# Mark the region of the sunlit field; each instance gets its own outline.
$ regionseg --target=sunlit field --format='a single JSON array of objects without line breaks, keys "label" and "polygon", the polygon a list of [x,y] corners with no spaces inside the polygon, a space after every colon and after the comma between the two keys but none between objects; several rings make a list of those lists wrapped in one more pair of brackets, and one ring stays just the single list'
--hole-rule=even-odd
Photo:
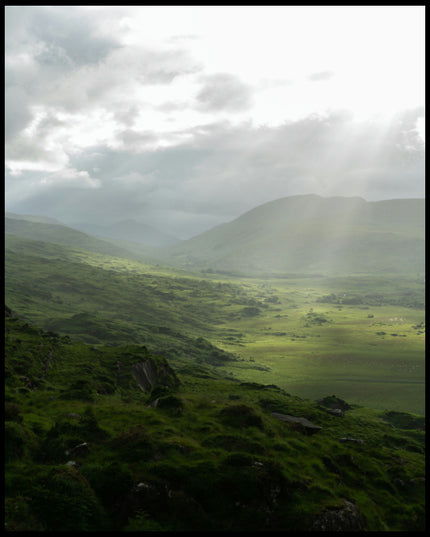
[{"label": "sunlit field", "polygon": [[[315,399],[334,394],[350,402],[378,409],[391,409],[424,414],[424,380],[425,376],[424,337],[424,282],[418,275],[407,277],[392,276],[372,277],[362,275],[332,278],[315,277],[266,279],[230,277],[222,274],[191,273],[72,249],[59,245],[38,243],[9,237],[7,241],[6,302],[12,309],[43,328],[66,334],[88,343],[114,345],[132,343],[144,344],[151,350],[165,355],[175,368],[198,359],[216,371],[235,379],[276,385],[295,395]],[[221,356],[210,344],[228,353]]]},{"label": "sunlit field", "polygon": [[[238,341],[230,342],[223,338],[214,342],[225,349],[239,354],[243,361],[234,363],[224,369],[229,373],[253,381],[275,384],[298,395],[315,399],[333,393],[352,402],[380,409],[406,409],[411,412],[424,413],[424,378],[425,372],[423,310],[393,305],[341,305],[319,302],[325,294],[327,282],[321,279],[311,289],[307,280],[296,280],[290,283],[269,282],[279,300],[278,304],[257,316],[233,322],[229,325],[243,335]],[[363,281],[362,294],[366,294],[369,290]],[[400,282],[392,281],[391,286],[395,289]],[[349,290],[346,279],[342,289]],[[258,286],[257,280],[253,285]]]}]

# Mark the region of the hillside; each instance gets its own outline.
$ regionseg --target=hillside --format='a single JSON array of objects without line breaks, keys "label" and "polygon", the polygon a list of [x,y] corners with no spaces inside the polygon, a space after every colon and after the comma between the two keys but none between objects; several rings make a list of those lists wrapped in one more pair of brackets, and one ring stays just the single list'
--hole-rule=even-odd
[{"label": "hillside", "polygon": [[73,227],[90,234],[111,239],[119,239],[138,243],[150,246],[157,247],[170,246],[181,241],[171,235],[164,233],[149,225],[138,222],[132,219],[127,219],[106,226],[86,223],[78,223],[73,225]]},{"label": "hillside", "polygon": [[209,270],[237,272],[247,274],[275,273],[282,274],[289,273],[310,274],[381,273],[415,274],[424,272],[424,200],[414,199],[367,202],[360,198],[344,198],[340,197],[324,198],[314,195],[289,197],[266,203],[244,214],[230,223],[224,224],[165,250],[165,261],[188,268],[197,267]]},{"label": "hillside", "polygon": [[325,394],[328,387],[342,397],[366,406],[424,413],[425,328],[424,307],[424,283],[422,278],[383,276],[350,276],[323,278],[276,278],[272,279],[228,278],[224,275],[193,273],[78,249],[59,244],[29,240],[6,233],[5,266],[5,295],[8,305],[22,317],[46,330],[52,330],[90,344],[117,345],[131,343],[145,344],[152,352],[160,352],[175,365],[183,365],[192,360],[211,365],[231,377],[279,385],[298,395],[316,398]]},{"label": "hillside", "polygon": [[24,238],[33,240],[65,245],[84,250],[118,257],[140,259],[143,257],[151,256],[151,249],[132,242],[127,243],[121,241],[98,238],[60,223],[52,219],[40,217],[28,217],[25,215],[16,215],[11,217],[5,216],[5,233]]},{"label": "hillside", "polygon": [[49,217],[38,215],[24,215],[10,212],[6,212],[5,215],[6,218],[18,220],[23,220],[29,222],[42,223],[58,225],[65,225],[56,219]]},{"label": "hillside", "polygon": [[5,530],[10,531],[409,531],[423,531],[425,518],[424,455],[424,418],[402,412],[372,411],[329,395],[318,402],[293,396],[276,386],[234,381],[216,376],[202,366],[191,363],[174,371],[165,360],[140,345],[109,347],[86,345],[26,323],[6,308],[5,345]]}]

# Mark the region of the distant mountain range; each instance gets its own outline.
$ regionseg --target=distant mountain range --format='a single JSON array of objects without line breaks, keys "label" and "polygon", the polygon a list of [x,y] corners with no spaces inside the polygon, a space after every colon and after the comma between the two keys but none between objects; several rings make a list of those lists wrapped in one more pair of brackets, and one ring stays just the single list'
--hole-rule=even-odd
[{"label": "distant mountain range", "polygon": [[345,273],[424,273],[424,239],[425,219],[423,199],[401,199],[373,202],[368,202],[361,198],[330,197],[326,198],[315,195],[302,195],[289,197],[266,203],[255,208],[229,223],[220,225],[202,234],[164,250],[166,256],[165,261],[184,267],[200,267],[208,270],[235,271],[246,274],[263,273],[320,273],[324,274]]},{"label": "distant mountain range", "polygon": [[[5,222],[5,233],[32,240],[66,245],[73,248],[104,254],[116,257],[128,257],[141,258],[137,251],[132,251],[127,248],[107,240],[100,239],[64,225],[52,219],[41,217],[28,217],[25,215],[15,215],[10,218],[10,213],[6,213]],[[51,223],[47,222],[51,219]]]},{"label": "distant mountain range", "polygon": [[[32,240],[61,244],[80,249],[118,257],[138,259],[147,259],[151,261],[156,261],[155,255],[158,249],[156,246],[171,244],[176,240],[148,226],[143,226],[146,231],[147,242],[145,244],[143,235],[138,236],[140,225],[129,221],[128,226],[129,235],[124,227],[118,226],[116,234],[114,225],[108,227],[87,225],[94,233],[86,232],[68,226],[55,219],[42,216],[24,215],[6,212],[5,217],[5,233]],[[126,238],[127,236],[142,239],[138,241]],[[125,238],[113,238],[115,234],[124,236]],[[111,230],[112,237],[107,236]],[[158,238],[159,245],[155,245]]]},{"label": "distant mountain range", "polygon": [[191,239],[180,241],[149,226],[128,220],[104,227],[79,224],[87,233],[63,225],[54,219],[6,213],[5,231],[29,239],[66,244],[73,247],[123,257],[141,258],[191,270],[216,271],[254,275],[379,273],[416,274],[424,272],[425,254],[425,201],[421,199],[400,199],[372,202],[356,197],[322,197],[315,195],[301,195],[284,198],[263,204],[245,213],[231,222],[220,225]]},{"label": "distant mountain range", "polygon": [[90,223],[75,223],[72,227],[90,234],[106,238],[126,240],[157,247],[169,246],[180,242],[180,239],[165,233],[147,224],[140,223],[132,219],[128,219],[104,226]]}]

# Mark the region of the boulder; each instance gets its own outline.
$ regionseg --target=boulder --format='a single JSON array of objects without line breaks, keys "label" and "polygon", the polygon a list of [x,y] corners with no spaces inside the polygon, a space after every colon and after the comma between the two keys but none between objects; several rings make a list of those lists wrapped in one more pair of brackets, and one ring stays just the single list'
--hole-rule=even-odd
[{"label": "boulder", "polygon": [[339,440],[342,442],[348,442],[352,443],[363,444],[365,440],[353,438],[348,437],[344,437]]},{"label": "boulder", "polygon": [[292,424],[297,425],[305,430],[311,434],[313,434],[321,430],[323,428],[314,424],[305,418],[299,417],[295,417],[290,415],[278,413],[276,412],[272,412],[272,416],[278,419]]},{"label": "boulder", "polygon": [[327,508],[320,514],[316,516],[310,528],[311,531],[340,531],[344,532],[349,531],[365,531],[365,519],[364,517],[356,505],[344,499],[344,505],[338,508]]},{"label": "boulder", "polygon": [[155,360],[151,358],[147,358],[145,361],[132,365],[132,373],[140,388],[144,391],[150,391],[157,386],[176,387],[179,385],[179,381],[174,371],[168,364],[166,360],[160,359]]},{"label": "boulder", "polygon": [[343,411],[345,411],[351,409],[351,406],[346,402],[340,398],[334,395],[330,395],[332,396],[327,396],[322,399],[318,400],[317,403],[327,408],[334,409],[339,409]]},{"label": "boulder", "polygon": [[328,412],[326,413],[328,413],[335,416],[339,417],[343,417],[344,416],[344,412],[339,408],[333,408],[335,409],[329,408],[325,410]]}]

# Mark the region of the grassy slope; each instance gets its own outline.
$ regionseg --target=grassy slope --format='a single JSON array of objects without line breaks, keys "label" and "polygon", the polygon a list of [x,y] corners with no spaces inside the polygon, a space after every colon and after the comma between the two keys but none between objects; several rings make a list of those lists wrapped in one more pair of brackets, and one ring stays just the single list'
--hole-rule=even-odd
[{"label": "grassy slope", "polygon": [[[348,500],[360,511],[360,529],[371,531],[424,531],[424,442],[423,419],[405,413],[386,413],[355,406],[345,412],[344,418],[333,416],[317,403],[292,396],[280,388],[214,378],[209,370],[194,366],[177,370],[180,386],[171,392],[144,393],[137,386],[128,372],[131,364],[149,356],[142,346],[101,347],[97,349],[38,329],[12,317],[7,317],[5,334],[6,398],[6,425],[5,520],[8,531],[115,531],[269,530],[308,531],[326,511],[340,509]],[[274,411],[304,417],[324,428],[310,437],[305,430],[277,420],[270,414]],[[147,405],[158,396],[160,400],[155,408]],[[341,441],[346,437],[362,441]]]},{"label": "grassy slope", "polygon": [[331,392],[355,402],[376,408],[384,408],[424,413],[424,340],[423,281],[397,277],[361,277],[260,280],[240,279],[225,281],[214,275],[199,276],[51,244],[6,237],[6,301],[13,309],[43,328],[65,333],[88,343],[121,344],[132,342],[147,345],[150,350],[162,352],[176,368],[190,361],[210,364],[235,378],[276,384],[293,393],[315,399]]},{"label": "grassy slope", "polygon": [[[250,380],[276,384],[303,396],[315,398],[323,396],[327,390],[358,403],[378,408],[406,409],[420,413],[425,412],[425,337],[424,333],[423,282],[390,278],[345,278],[335,279],[289,280],[285,283],[272,281],[272,293],[278,300],[271,310],[261,310],[260,315],[235,321],[232,326],[245,336],[238,343],[221,338],[213,340],[215,344],[228,351],[236,350],[243,361],[226,364],[224,370]],[[247,364],[265,364],[260,370],[243,369]]]},{"label": "grassy slope", "polygon": [[424,200],[392,200],[381,202],[366,202],[360,198],[323,198],[311,195],[286,198],[267,203],[250,211],[228,224],[224,224],[198,236],[168,249],[168,260],[179,265],[191,267],[195,264],[220,270],[232,270],[250,274],[261,272],[339,273],[352,272],[374,273],[393,272],[401,273],[424,272]]},{"label": "grassy slope", "polygon": [[5,217],[5,232],[9,234],[32,240],[49,242],[51,243],[67,245],[76,248],[112,256],[133,257],[138,259],[142,257],[142,252],[146,252],[145,248],[130,241],[122,243],[122,241],[97,238],[59,223],[45,222],[34,220],[21,220],[17,218],[9,218]]}]

